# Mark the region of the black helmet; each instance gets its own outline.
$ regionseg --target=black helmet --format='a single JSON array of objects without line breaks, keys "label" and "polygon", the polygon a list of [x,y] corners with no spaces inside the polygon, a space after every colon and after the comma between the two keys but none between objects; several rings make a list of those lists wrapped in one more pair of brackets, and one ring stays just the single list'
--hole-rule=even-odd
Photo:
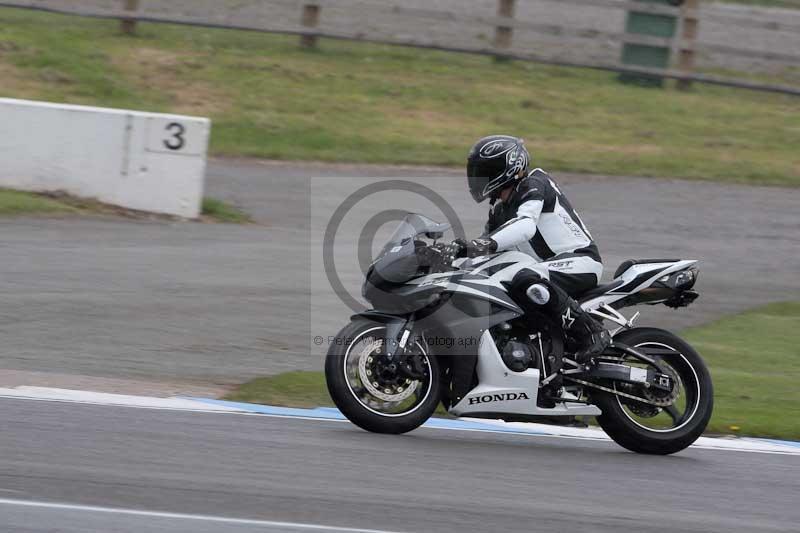
[{"label": "black helmet", "polygon": [[517,178],[528,169],[530,156],[524,145],[524,140],[515,137],[502,135],[495,135],[486,137],[478,141],[469,152],[467,166],[468,185],[471,193],[476,202],[481,202],[503,188],[508,183]]}]

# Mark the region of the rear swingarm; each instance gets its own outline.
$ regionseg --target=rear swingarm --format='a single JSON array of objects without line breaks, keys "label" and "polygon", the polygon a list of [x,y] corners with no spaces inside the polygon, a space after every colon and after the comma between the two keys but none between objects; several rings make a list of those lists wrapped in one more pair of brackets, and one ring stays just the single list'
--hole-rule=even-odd
[{"label": "rear swingarm", "polygon": [[642,368],[625,364],[623,359],[599,356],[591,363],[573,370],[568,370],[563,372],[565,378],[598,379],[629,383],[643,387],[647,389],[651,387],[670,392],[675,385],[672,377],[658,361],[636,349],[624,344],[616,343],[609,349],[615,349],[649,365],[651,368]]},{"label": "rear swingarm", "polygon": [[632,347],[625,344],[615,342],[609,349],[616,349],[624,353],[629,355],[638,360],[653,366],[662,374],[667,374],[665,368],[661,365],[659,361]]},{"label": "rear swingarm", "polygon": [[600,361],[590,366],[588,370],[584,368],[565,371],[564,378],[586,378],[595,380],[599,379],[619,382],[623,382],[641,386],[647,389],[654,388],[670,392],[674,384],[671,376],[652,368],[641,368],[624,364]]}]

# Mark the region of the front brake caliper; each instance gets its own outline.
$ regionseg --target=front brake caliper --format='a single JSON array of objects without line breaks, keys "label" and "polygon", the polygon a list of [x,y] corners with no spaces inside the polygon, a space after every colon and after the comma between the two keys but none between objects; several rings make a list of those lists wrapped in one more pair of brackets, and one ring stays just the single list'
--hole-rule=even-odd
[{"label": "front brake caliper", "polygon": [[400,374],[410,379],[417,380],[421,380],[428,376],[426,372],[427,367],[424,361],[424,356],[420,354],[404,354],[401,361],[398,366],[398,370]]}]

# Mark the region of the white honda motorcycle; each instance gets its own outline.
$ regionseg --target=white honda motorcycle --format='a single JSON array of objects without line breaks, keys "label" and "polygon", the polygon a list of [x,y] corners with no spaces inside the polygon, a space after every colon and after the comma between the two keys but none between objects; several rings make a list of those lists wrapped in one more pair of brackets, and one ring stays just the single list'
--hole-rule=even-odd
[{"label": "white honda motorcycle", "polygon": [[687,342],[662,329],[633,327],[633,322],[619,313],[619,309],[640,304],[663,304],[676,308],[688,305],[699,295],[692,290],[698,273],[695,260],[628,260],[618,267],[613,280],[578,297],[582,306],[597,318],[614,324],[612,347],[583,365],[565,350],[566,339],[560,326],[543,317],[528,316],[507,293],[507,285],[518,271],[536,264],[529,255],[514,250],[450,263],[431,261],[445,247],[436,243],[450,227],[414,213],[404,219],[367,273],[362,294],[375,308],[352,317],[328,351],[325,369],[328,389],[336,405],[349,420],[367,431],[398,434],[417,428],[431,416],[441,402],[451,415],[522,421],[553,417],[594,416],[605,432],[620,445],[638,453],[671,454],[688,447],[702,434],[713,412],[713,390],[710,375],[702,359]]}]

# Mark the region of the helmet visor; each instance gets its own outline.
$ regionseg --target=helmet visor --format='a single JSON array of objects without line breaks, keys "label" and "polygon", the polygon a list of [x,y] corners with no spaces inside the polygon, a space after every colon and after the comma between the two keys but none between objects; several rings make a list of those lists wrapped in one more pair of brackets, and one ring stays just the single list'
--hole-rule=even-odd
[{"label": "helmet visor", "polygon": [[487,186],[494,178],[486,175],[485,169],[486,171],[485,165],[481,165],[470,162],[467,167],[468,183],[470,192],[474,200],[479,203],[485,200],[487,196],[484,192]]}]

